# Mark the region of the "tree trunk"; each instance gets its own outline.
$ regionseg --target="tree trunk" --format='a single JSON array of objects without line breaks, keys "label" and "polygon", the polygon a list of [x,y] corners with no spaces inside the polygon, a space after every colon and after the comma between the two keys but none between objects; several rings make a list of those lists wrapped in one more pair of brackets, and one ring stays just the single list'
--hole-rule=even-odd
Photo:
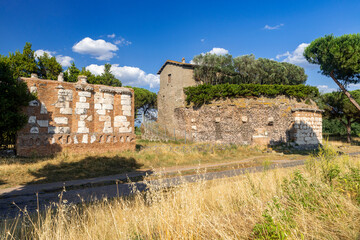
[{"label": "tree trunk", "polygon": [[339,81],[334,77],[333,72],[333,70],[330,74],[331,77],[344,93],[348,98],[353,105],[360,111],[360,106],[351,95]]},{"label": "tree trunk", "polygon": [[347,129],[347,143],[351,143],[351,119],[349,118],[347,118],[346,131]]}]

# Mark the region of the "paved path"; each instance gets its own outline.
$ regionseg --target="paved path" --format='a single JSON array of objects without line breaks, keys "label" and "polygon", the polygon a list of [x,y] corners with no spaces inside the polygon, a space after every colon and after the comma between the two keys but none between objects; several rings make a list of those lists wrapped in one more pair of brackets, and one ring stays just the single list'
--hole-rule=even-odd
[{"label": "paved path", "polygon": [[[67,192],[63,192],[63,198],[69,203],[78,203],[82,201],[88,202],[97,199],[102,199],[103,197],[112,198],[118,196],[125,196],[131,194],[132,185],[128,183],[120,184],[116,184],[116,180],[131,178],[141,177],[154,172],[148,171],[143,171],[97,178],[54,183],[33,185],[29,185],[20,187],[1,190],[0,195],[0,220],[9,217],[15,217],[19,212],[19,208],[22,209],[26,208],[29,212],[33,212],[37,209],[38,203],[41,209],[54,202],[59,202],[59,196],[65,184]],[[186,182],[193,182],[200,179],[209,180],[235,176],[250,172],[256,172],[265,170],[263,166],[253,167],[236,169],[218,172],[212,172],[161,179],[148,181],[152,186],[160,186],[167,187],[177,185]],[[299,166],[304,164],[304,160],[291,161],[279,160],[268,168],[279,168]],[[146,189],[147,185],[142,181],[133,183],[138,190],[142,191]],[[197,170],[193,167],[189,167],[181,168],[181,170]],[[172,171],[166,170],[162,173],[168,173]],[[219,164],[223,166],[226,164]],[[244,160],[238,162],[244,162]],[[178,172],[178,170],[172,172]]]}]

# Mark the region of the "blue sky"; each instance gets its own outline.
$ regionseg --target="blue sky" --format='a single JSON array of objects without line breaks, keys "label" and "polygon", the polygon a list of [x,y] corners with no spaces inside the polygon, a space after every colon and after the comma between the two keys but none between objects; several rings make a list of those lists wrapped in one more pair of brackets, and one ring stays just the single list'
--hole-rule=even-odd
[{"label": "blue sky", "polygon": [[[38,55],[45,51],[58,58],[65,68],[73,60],[77,67],[85,67],[97,74],[101,73],[104,63],[113,63],[112,71],[124,84],[143,87],[157,92],[159,88],[157,71],[167,59],[179,60],[184,56],[188,63],[195,55],[211,51],[218,54],[229,53],[235,56],[253,53],[257,57],[263,57],[281,61],[287,61],[304,67],[308,76],[308,85],[320,86],[320,90],[327,91],[337,88],[332,80],[318,73],[319,69],[306,63],[302,57],[303,48],[314,39],[329,34],[339,35],[359,32],[360,20],[360,1],[254,1],[95,1],[52,1],[0,0],[0,54],[7,54],[23,48],[25,42],[31,42]],[[350,86],[352,90],[358,86]]]}]

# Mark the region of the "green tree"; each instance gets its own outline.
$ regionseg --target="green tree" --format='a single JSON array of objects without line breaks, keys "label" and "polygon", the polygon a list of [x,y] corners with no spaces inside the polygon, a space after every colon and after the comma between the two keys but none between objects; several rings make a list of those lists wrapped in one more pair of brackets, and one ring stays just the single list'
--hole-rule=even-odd
[{"label": "green tree", "polygon": [[38,57],[39,75],[40,78],[47,79],[56,80],[60,72],[62,72],[62,68],[61,64],[57,62],[56,58],[54,56],[50,57],[48,53],[45,52],[43,56]]},{"label": "green tree", "polygon": [[[347,142],[351,143],[351,138],[352,124],[359,121],[360,117],[360,113],[354,105],[350,101],[342,92],[334,92],[332,93],[328,93],[321,96],[319,105],[325,110],[324,114],[324,118],[331,119],[337,119],[345,126],[347,135]],[[351,92],[351,94],[356,101],[360,101],[360,90],[356,90]]]},{"label": "green tree", "polygon": [[255,59],[255,55],[246,55],[234,58],[230,55],[217,55],[208,53],[206,54],[201,54],[194,57],[193,61],[195,65],[194,74],[195,79],[199,80],[206,84],[211,84],[213,85],[226,83],[241,84],[255,83],[256,84],[274,84],[293,85],[304,84],[307,79],[304,69],[298,66],[289,63],[281,62],[263,58]]},{"label": "green tree", "polygon": [[111,69],[111,64],[107,63],[104,66],[104,72],[100,75],[99,79],[100,83],[98,84],[100,84],[117,87],[121,87],[122,85],[121,81],[115,78],[114,74],[112,74]]},{"label": "green tree", "polygon": [[64,80],[68,82],[77,82],[78,75],[80,75],[80,70],[76,67],[74,62],[72,62],[70,67],[64,72]]},{"label": "green tree", "polygon": [[146,89],[142,88],[126,86],[127,88],[131,88],[134,90],[135,100],[135,119],[139,114],[143,114],[146,116],[151,112],[149,111],[156,110],[157,108],[157,94]]},{"label": "green tree", "polygon": [[360,33],[356,34],[349,34],[336,37],[332,35],[328,35],[314,40],[310,44],[304,51],[304,55],[308,62],[320,65],[320,69],[323,75],[330,76],[349,99],[354,106],[360,111],[360,106],[346,89],[347,86],[352,83],[358,83],[360,80]]},{"label": "green tree", "polygon": [[[14,73],[7,57],[0,56],[0,121],[0,143],[4,141],[9,135],[14,134],[25,125],[27,121],[27,117],[22,111],[22,107],[27,106],[29,101],[30,101],[34,98],[29,92],[25,83],[17,80],[18,73]],[[15,68],[18,70],[19,68]]]},{"label": "green tree", "polygon": [[5,59],[8,63],[14,78],[23,77],[30,77],[31,73],[36,73],[38,72],[38,68],[35,56],[35,52],[31,49],[32,45],[32,44],[27,42],[24,47],[22,52],[21,54],[18,50],[14,53],[10,53],[8,58]]}]

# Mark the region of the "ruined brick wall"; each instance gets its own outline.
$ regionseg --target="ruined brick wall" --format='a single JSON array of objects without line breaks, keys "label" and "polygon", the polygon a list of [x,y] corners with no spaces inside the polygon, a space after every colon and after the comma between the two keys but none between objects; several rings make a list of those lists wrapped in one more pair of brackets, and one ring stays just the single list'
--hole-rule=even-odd
[{"label": "ruined brick wall", "polygon": [[230,99],[215,101],[213,103],[204,105],[198,108],[190,107],[181,107],[175,109],[174,114],[176,122],[169,127],[176,126],[175,131],[180,136],[184,136],[185,130],[189,139],[198,142],[212,142],[242,144],[269,145],[273,145],[281,143],[287,143],[296,147],[307,148],[312,148],[317,147],[322,140],[322,119],[321,112],[314,102],[307,103],[283,96],[274,98],[256,97]]},{"label": "ruined brick wall", "polygon": [[35,77],[21,79],[26,82],[30,91],[36,94],[37,99],[30,102],[24,111],[29,117],[28,122],[24,128],[18,132],[16,148],[18,156],[47,156],[65,150],[84,153],[93,152],[100,152],[124,150],[135,150],[134,119],[134,93],[132,89],[119,87],[111,87],[100,85],[91,85],[86,82],[86,77],[79,76],[79,81],[75,83],[39,79]]}]

